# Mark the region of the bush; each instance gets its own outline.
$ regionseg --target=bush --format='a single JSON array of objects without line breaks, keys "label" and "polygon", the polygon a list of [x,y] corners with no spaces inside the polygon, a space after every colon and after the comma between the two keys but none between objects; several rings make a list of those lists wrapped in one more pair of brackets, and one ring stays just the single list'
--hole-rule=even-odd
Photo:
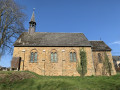
[{"label": "bush", "polygon": [[82,50],[80,50],[80,63],[78,60],[77,69],[78,73],[82,76],[86,76],[85,75],[87,72],[87,61],[86,52]]}]

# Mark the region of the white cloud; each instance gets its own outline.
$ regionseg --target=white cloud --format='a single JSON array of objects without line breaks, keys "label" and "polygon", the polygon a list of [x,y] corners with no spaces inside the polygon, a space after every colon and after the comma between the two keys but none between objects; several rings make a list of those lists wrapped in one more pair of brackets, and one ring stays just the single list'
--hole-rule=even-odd
[{"label": "white cloud", "polygon": [[120,41],[116,41],[112,43],[110,44],[119,44],[120,46]]}]

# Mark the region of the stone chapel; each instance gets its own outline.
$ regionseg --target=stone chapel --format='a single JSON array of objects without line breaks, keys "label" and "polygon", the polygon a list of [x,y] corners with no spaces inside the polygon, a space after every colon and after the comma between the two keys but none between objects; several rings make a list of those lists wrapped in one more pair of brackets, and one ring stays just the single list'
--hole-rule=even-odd
[{"label": "stone chapel", "polygon": [[111,70],[111,75],[115,75],[116,73],[113,63],[112,55],[111,52],[111,48],[107,45],[106,45],[104,41],[89,41],[83,33],[59,33],[39,32],[35,32],[36,28],[36,24],[35,20],[34,11],[33,12],[31,19],[29,23],[29,28],[28,32],[23,32],[14,44],[14,48],[13,57],[11,63],[11,68],[15,69],[16,68],[21,71],[26,71],[26,70],[34,72],[40,75],[53,76],[80,76],[76,68],[77,68],[77,63],[79,63],[81,61],[80,50],[84,50],[86,52],[87,70],[85,76],[89,76],[94,75],[94,76],[101,75],[109,75],[107,71],[102,68],[104,67],[105,53],[107,55],[111,64],[112,69]]}]

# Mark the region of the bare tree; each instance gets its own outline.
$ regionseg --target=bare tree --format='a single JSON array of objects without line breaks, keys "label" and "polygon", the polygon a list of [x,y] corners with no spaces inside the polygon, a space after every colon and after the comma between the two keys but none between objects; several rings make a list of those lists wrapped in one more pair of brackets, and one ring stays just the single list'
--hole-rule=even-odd
[{"label": "bare tree", "polygon": [[25,15],[21,10],[22,8],[15,3],[14,0],[0,0],[0,57],[4,52],[4,50],[5,52],[7,48],[7,50],[9,49],[10,51],[16,38],[18,38],[21,33],[25,31],[23,23],[24,23],[25,17],[24,19]]}]

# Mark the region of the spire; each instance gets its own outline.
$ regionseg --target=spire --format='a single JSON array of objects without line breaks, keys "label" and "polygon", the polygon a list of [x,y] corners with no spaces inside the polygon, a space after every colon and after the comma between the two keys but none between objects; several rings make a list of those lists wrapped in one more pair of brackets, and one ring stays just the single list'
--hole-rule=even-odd
[{"label": "spire", "polygon": [[35,32],[36,26],[35,17],[34,12],[35,8],[33,8],[33,11],[31,19],[29,23],[29,34],[33,34]]},{"label": "spire", "polygon": [[33,12],[32,15],[30,23],[31,22],[35,22],[35,15],[34,14],[35,8],[33,8]]}]

